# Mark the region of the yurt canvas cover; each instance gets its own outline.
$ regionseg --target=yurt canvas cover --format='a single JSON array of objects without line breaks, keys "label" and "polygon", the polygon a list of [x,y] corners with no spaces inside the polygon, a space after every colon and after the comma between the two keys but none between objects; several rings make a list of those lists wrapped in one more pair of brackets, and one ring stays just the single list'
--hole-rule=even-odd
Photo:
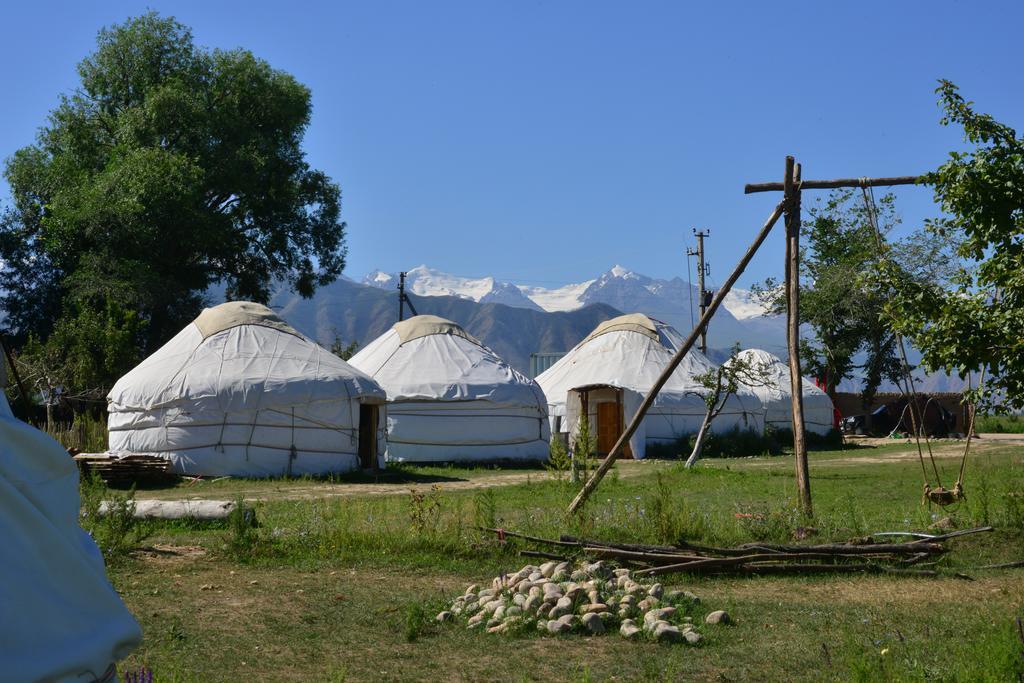
[{"label": "yurt canvas cover", "polygon": [[[765,427],[792,430],[792,395],[790,374],[788,365],[779,358],[766,351],[758,349],[748,349],[740,352],[738,358],[745,359],[764,368],[768,381],[766,386],[754,386],[748,388],[759,397],[763,406]],[[802,384],[804,419],[806,431],[818,434],[827,434],[834,426],[834,406],[828,395],[806,378],[802,378]]]},{"label": "yurt canvas cover", "polygon": [[545,399],[537,384],[517,371],[455,323],[436,316],[420,315],[398,323],[354,356],[351,363],[374,378],[387,392],[388,460],[402,462],[452,462],[520,460],[543,460],[547,458],[549,433]]},{"label": "yurt canvas cover", "polygon": [[170,459],[175,471],[194,475],[255,477],[333,473],[376,466],[384,450],[384,392],[375,381],[294,330],[265,306],[246,302],[231,302],[204,310],[196,320],[116,383],[108,396],[110,451],[158,455]]},{"label": "yurt canvas cover", "polygon": [[[537,379],[547,398],[554,430],[576,434],[585,403],[592,434],[596,437],[598,453],[607,452],[632,417],[683,340],[675,329],[641,314],[629,314],[603,322],[585,339]],[[687,354],[658,395],[629,444],[629,456],[645,458],[647,445],[673,443],[684,435],[697,433],[706,412],[703,397],[707,391],[692,378],[716,367],[696,349]],[[750,391],[743,391],[728,400],[721,414],[712,424],[712,431],[721,432],[736,428],[762,430],[760,401]]]},{"label": "yurt canvas cover", "polygon": [[64,448],[45,434],[14,418],[0,389],[0,536],[4,545],[3,561],[0,565],[0,644],[3,666],[0,679],[12,681],[51,681],[58,682],[115,680],[114,662],[128,655],[142,641],[140,628],[106,578],[102,556],[91,538],[79,525],[78,470]]}]

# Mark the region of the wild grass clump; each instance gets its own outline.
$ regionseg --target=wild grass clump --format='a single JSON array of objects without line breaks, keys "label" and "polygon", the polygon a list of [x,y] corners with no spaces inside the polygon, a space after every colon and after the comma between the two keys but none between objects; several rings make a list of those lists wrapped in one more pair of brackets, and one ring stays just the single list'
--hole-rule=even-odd
[{"label": "wild grass clump", "polygon": [[549,457],[548,462],[543,466],[556,481],[562,481],[565,477],[572,467],[572,460],[561,434],[552,434],[549,443]]},{"label": "wild grass clump", "polygon": [[114,563],[124,560],[132,550],[152,532],[149,526],[135,517],[135,490],[134,486],[127,491],[117,491],[110,489],[96,472],[87,477],[83,477],[80,483],[81,512],[80,524],[90,535],[101,551],[107,563]]},{"label": "wild grass clump", "polygon": [[227,520],[228,533],[226,534],[224,547],[228,554],[237,560],[242,560],[252,555],[259,540],[255,509],[247,504],[241,496],[236,498],[235,505],[229,514]]}]

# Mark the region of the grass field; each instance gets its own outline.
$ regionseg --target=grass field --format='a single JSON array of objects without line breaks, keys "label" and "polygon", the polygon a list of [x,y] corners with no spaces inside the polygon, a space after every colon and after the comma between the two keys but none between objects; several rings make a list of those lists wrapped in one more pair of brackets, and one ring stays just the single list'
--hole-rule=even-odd
[{"label": "grass field", "polygon": [[[150,667],[158,680],[198,681],[487,680],[925,680],[932,681],[1017,680],[1024,670],[1024,648],[1014,622],[1024,604],[1024,569],[981,570],[978,565],[1022,559],[1024,548],[1024,441],[975,441],[965,477],[968,500],[951,513],[920,506],[922,472],[913,447],[903,442],[812,453],[811,471],[816,517],[807,523],[793,510],[794,481],[790,457],[709,460],[690,472],[666,460],[619,463],[578,518],[563,513],[576,487],[541,469],[404,468],[379,480],[203,481],[138,494],[138,498],[245,498],[255,505],[260,525],[256,531],[170,522],[152,526],[142,548],[111,562],[110,576],[145,630],[144,645],[123,664],[122,671]],[[432,622],[448,597],[527,563],[513,542],[503,546],[474,527],[498,526],[547,537],[569,532],[612,540],[664,543],[679,539],[723,545],[755,540],[791,541],[795,526],[813,524],[817,541],[840,540],[884,530],[924,529],[947,515],[959,527],[992,523],[997,532],[950,541],[951,552],[941,563],[942,578],[848,576],[701,579],[667,576],[665,584],[690,589],[703,599],[699,610],[726,608],[735,619],[734,626],[704,627],[705,639],[698,648],[627,642],[616,636],[496,636]],[[937,446],[938,465],[947,485],[955,479],[962,443]]]}]

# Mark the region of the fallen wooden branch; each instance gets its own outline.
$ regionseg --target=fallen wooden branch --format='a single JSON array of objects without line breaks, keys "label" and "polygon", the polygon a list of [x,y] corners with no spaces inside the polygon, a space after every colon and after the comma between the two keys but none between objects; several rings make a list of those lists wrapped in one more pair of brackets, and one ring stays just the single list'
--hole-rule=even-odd
[{"label": "fallen wooden branch", "polygon": [[[557,539],[543,538],[500,529],[477,527],[483,531],[535,543],[575,549],[585,556],[595,559],[612,559],[621,565],[633,567],[635,576],[652,576],[674,573],[705,575],[736,574],[742,575],[828,573],[880,573],[911,576],[937,576],[938,572],[930,568],[947,550],[942,540],[993,530],[989,527],[960,530],[925,540],[917,539],[899,543],[875,542],[868,538],[858,538],[846,543],[826,543],[810,545],[786,545],[757,542],[744,544],[734,548],[717,548],[686,543],[673,546],[610,542],[564,535]],[[522,555],[561,560],[566,559],[557,553],[523,550]]]},{"label": "fallen wooden branch", "polygon": [[[979,527],[955,531],[944,534],[934,536],[926,541],[930,543],[940,542],[946,540],[954,538],[978,533],[993,532],[995,527],[989,526],[982,526],[984,527]],[[916,541],[907,541],[902,545],[910,545]]]},{"label": "fallen wooden branch", "polygon": [[560,537],[560,541],[571,543],[582,546],[613,548],[630,551],[642,552],[665,553],[677,553],[682,549],[674,546],[621,543],[608,542],[592,539],[581,538],[563,534]]},{"label": "fallen wooden branch", "polygon": [[533,557],[558,561],[569,561],[569,558],[557,554],[540,551],[522,550],[518,554],[524,557]]},{"label": "fallen wooden branch", "polygon": [[992,564],[976,567],[976,569],[1000,569],[1024,567],[1024,560],[1019,560],[1021,561],[1017,561],[1002,563]]},{"label": "fallen wooden branch", "polygon": [[579,547],[580,543],[567,542],[551,539],[547,539],[518,533],[503,529],[482,527],[476,527],[477,530],[494,533],[500,537],[505,536],[512,537],[535,542],[542,543],[564,547]]}]

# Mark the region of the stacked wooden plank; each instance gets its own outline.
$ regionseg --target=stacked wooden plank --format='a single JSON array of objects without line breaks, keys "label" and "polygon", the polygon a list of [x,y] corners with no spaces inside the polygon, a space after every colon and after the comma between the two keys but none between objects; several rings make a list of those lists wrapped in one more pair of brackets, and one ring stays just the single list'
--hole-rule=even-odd
[{"label": "stacked wooden plank", "polygon": [[177,475],[170,470],[170,461],[160,457],[135,454],[116,456],[108,454],[99,454],[83,453],[72,456],[80,468],[83,477],[91,476],[92,472],[98,474],[108,486],[119,488],[126,488],[133,485],[144,486],[152,486],[171,483],[177,479]]}]

